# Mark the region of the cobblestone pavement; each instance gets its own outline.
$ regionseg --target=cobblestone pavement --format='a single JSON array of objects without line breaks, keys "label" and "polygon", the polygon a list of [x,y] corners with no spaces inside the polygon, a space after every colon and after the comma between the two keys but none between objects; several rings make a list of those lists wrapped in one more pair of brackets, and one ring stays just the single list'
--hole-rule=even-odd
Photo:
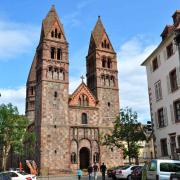
[{"label": "cobblestone pavement", "polygon": [[[78,178],[76,177],[45,177],[41,178],[38,178],[38,180],[78,180]],[[80,179],[83,180],[88,180],[88,177],[86,176],[84,176]],[[102,177],[100,176],[99,175],[98,180],[102,180]],[[112,180],[112,178],[107,178],[106,176],[106,180]],[[94,180],[93,177],[92,180]]]}]

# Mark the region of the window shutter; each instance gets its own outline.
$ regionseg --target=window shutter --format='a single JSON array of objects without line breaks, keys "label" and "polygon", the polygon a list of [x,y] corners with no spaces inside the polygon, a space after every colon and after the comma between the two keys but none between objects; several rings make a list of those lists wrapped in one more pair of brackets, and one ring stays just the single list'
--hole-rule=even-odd
[{"label": "window shutter", "polygon": [[173,42],[173,55],[175,53],[177,49],[177,44],[176,46],[175,42]]},{"label": "window shutter", "polygon": [[159,68],[161,64],[160,54],[157,56],[158,66]]},{"label": "window shutter", "polygon": [[172,103],[170,106],[171,115],[171,119],[173,125],[175,122],[174,111]]},{"label": "window shutter", "polygon": [[167,78],[167,89],[169,95],[171,93],[171,91],[170,78],[168,74],[166,78]]},{"label": "window shutter", "polygon": [[157,112],[155,112],[155,117],[156,127],[158,130],[159,126],[158,119]]},{"label": "window shutter", "polygon": [[164,58],[166,61],[167,59],[167,54],[166,47],[163,52]]},{"label": "window shutter", "polygon": [[168,126],[168,119],[167,108],[165,107],[163,108],[164,122],[165,126]]},{"label": "window shutter", "polygon": [[176,71],[177,81],[178,88],[180,88],[180,66],[178,67],[176,67]]}]

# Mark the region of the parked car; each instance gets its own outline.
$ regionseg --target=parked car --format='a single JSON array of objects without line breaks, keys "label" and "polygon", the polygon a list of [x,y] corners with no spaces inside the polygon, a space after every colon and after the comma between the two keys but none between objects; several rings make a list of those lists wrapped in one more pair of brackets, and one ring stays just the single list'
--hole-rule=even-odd
[{"label": "parked car", "polygon": [[170,179],[170,175],[173,173],[180,172],[180,161],[176,160],[167,160],[157,159],[153,159],[155,160],[151,160],[149,167],[147,171],[147,180],[157,180],[155,179],[162,180],[168,180]]},{"label": "parked car", "polygon": [[[34,175],[28,174],[23,171],[19,172],[21,171],[5,171],[7,172],[3,172],[1,173],[9,177],[10,177],[11,180],[36,180],[36,176]],[[10,179],[6,179],[4,180],[9,180]],[[3,180],[5,179],[1,179]]]},{"label": "parked car", "polygon": [[112,177],[113,175],[113,171],[117,169],[119,169],[125,166],[116,166],[108,169],[107,170],[107,175],[108,177]]},{"label": "parked car", "polygon": [[172,173],[170,176],[170,180],[180,180],[180,172],[178,173]]},{"label": "parked car", "polygon": [[11,178],[7,173],[3,172],[1,173],[0,174],[0,180],[11,180]]},{"label": "parked car", "polygon": [[131,176],[131,180],[141,180],[142,174],[143,166],[140,166],[136,168],[132,171]]},{"label": "parked car", "polygon": [[122,167],[124,168],[116,169],[117,170],[113,171],[114,175],[114,179],[131,179],[131,172],[136,168],[140,166],[136,165],[128,165],[126,166]]}]

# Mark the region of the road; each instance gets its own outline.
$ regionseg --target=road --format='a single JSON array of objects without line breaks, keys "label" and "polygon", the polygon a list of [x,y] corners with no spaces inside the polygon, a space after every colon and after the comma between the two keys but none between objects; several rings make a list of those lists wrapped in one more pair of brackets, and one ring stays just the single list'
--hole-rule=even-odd
[{"label": "road", "polygon": [[[38,178],[38,180],[78,180],[78,178],[76,177],[48,177],[50,178],[46,177],[42,177],[44,178]],[[83,180],[89,180],[87,176],[84,176],[80,179]],[[98,180],[102,180],[102,177],[100,176],[99,175]],[[106,178],[106,180],[112,180],[112,178]],[[93,177],[92,180],[94,180]]]}]

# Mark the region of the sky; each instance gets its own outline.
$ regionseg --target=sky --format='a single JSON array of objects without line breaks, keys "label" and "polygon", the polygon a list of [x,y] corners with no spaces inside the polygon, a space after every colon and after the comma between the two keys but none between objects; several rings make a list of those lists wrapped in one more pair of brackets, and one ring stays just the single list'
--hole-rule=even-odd
[{"label": "sky", "polygon": [[64,27],[65,32],[69,45],[70,94],[72,93],[81,81],[80,76],[85,74],[85,58],[87,54],[91,31],[92,31],[99,15],[100,15],[106,31],[117,54],[119,76],[120,102],[121,108],[130,107],[138,113],[138,120],[144,123],[150,119],[146,72],[144,68],[140,64],[145,60],[161,41],[160,35],[166,24],[172,24],[172,14],[178,9],[180,9],[180,0],[101,0],[15,0],[0,0],[0,94],[1,92],[0,103],[6,104],[10,102],[14,105],[18,107],[20,114],[24,114],[25,104],[25,91],[26,81],[36,48],[39,41],[42,20],[43,20],[54,3],[57,12]]}]

